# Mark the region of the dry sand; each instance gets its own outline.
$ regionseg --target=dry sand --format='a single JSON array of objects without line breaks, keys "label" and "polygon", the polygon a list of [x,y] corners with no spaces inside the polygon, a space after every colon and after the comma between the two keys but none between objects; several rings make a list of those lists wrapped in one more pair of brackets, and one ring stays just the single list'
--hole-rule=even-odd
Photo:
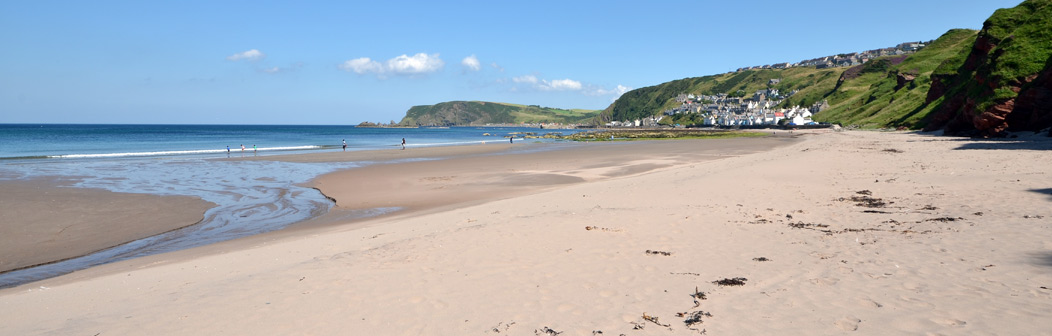
[{"label": "dry sand", "polygon": [[27,181],[3,181],[0,184],[0,235],[0,272],[67,259],[194,224],[201,220],[205,211],[215,205],[195,197],[173,196],[159,196],[143,194],[116,193],[98,189],[63,187],[62,181],[40,179]]},{"label": "dry sand", "polygon": [[[43,334],[252,334],[459,335],[463,334],[590,335],[791,334],[1047,334],[1052,328],[1052,171],[1052,145],[1048,141],[988,142],[900,133],[845,132],[808,135],[805,141],[769,151],[714,160],[655,152],[635,153],[641,162],[608,169],[583,153],[574,167],[520,167],[522,176],[566,175],[581,179],[488,202],[460,200],[463,207],[426,203],[411,211],[358,224],[322,227],[269,239],[249,239],[97,267],[84,272],[0,291],[0,333],[14,335]],[[434,171],[432,185],[474,192],[475,184],[440,177],[471,173]],[[356,184],[338,173],[317,181],[332,196]],[[416,192],[425,192],[427,173],[407,171],[403,179]],[[657,165],[634,173],[594,178],[635,165]],[[744,277],[743,286],[720,286],[713,281]],[[337,199],[341,207],[353,208],[359,203]]]}]

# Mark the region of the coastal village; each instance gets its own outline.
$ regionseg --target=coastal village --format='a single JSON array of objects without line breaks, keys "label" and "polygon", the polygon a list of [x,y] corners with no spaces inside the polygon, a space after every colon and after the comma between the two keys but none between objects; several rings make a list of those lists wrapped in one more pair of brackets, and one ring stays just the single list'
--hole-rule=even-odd
[{"label": "coastal village", "polygon": [[[718,127],[756,127],[782,125],[812,125],[817,124],[810,118],[830,106],[825,100],[808,106],[779,107],[785,99],[797,93],[797,90],[783,93],[774,88],[780,83],[780,79],[771,79],[767,89],[754,92],[750,97],[733,97],[726,93],[706,94],[682,93],[675,97],[680,106],[664,111],[659,115],[640,119],[608,122],[605,127],[656,127],[663,118],[683,114],[700,114],[703,126]],[[850,67],[860,65],[877,57],[913,54],[933,41],[913,42],[901,43],[894,47],[877,49],[860,52],[815,58],[794,63],[785,63],[739,68],[736,72],[761,69],[782,69],[807,66],[819,69],[835,67]]]}]

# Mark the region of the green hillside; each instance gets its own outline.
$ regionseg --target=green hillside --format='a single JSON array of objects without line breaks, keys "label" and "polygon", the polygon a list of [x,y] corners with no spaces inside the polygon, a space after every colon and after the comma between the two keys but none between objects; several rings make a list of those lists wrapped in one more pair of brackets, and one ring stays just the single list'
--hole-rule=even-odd
[{"label": "green hillside", "polygon": [[932,82],[931,74],[941,67],[960,67],[977,33],[973,30],[956,29],[947,32],[928,46],[914,54],[906,56],[888,56],[869,61],[865,64],[847,70],[843,81],[824,96],[831,108],[815,115],[814,119],[818,121],[866,127],[899,127],[916,128],[924,126],[922,119],[930,112],[930,108],[925,108],[925,101]]},{"label": "green hillside", "polygon": [[1052,87],[1048,80],[1052,73],[1052,0],[1028,0],[1013,8],[999,9],[985,22],[972,47],[959,66],[945,65],[936,70],[940,73],[929,97],[933,109],[927,129],[944,129],[951,134],[991,136],[1002,135],[1004,131],[1035,131],[1052,125],[1052,102],[1048,102]]},{"label": "green hillside", "polygon": [[430,105],[413,106],[407,111],[406,115],[398,124],[404,126],[460,126],[494,124],[551,123],[561,123],[565,124],[580,123],[589,123],[600,112],[596,110],[564,109],[527,105],[473,101],[454,101]]},{"label": "green hillside", "polygon": [[[932,74],[957,68],[962,64],[977,33],[972,30],[956,29],[948,32],[920,51],[908,55],[879,57],[859,66],[818,69],[813,67],[749,70],[702,77],[686,78],[627,92],[603,113],[604,120],[631,120],[655,115],[679,105],[674,98],[682,93],[707,94],[726,93],[731,96],[747,96],[758,90],[773,88],[784,94],[799,90],[784,100],[779,107],[806,106],[825,100],[831,107],[813,116],[816,121],[868,127],[890,127],[905,126],[911,128],[924,127],[924,117],[933,110],[925,104],[932,80]],[[781,79],[777,84],[770,85],[770,79]]]}]

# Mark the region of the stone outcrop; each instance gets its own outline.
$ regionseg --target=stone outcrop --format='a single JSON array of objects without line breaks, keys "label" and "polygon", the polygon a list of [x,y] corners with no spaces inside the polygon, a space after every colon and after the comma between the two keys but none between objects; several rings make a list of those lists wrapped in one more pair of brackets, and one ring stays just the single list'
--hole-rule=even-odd
[{"label": "stone outcrop", "polygon": [[913,82],[916,78],[916,75],[903,73],[899,73],[895,75],[897,84],[893,90],[897,91]]}]

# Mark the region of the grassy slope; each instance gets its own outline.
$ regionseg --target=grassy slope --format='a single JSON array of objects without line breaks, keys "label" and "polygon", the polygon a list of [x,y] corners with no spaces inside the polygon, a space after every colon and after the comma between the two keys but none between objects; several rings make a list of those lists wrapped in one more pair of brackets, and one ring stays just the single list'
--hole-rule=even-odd
[{"label": "grassy slope", "polygon": [[[876,67],[882,60],[874,60],[864,65],[860,77],[846,80],[826,96],[831,108],[813,116],[818,121],[858,125],[864,127],[888,127],[905,126],[911,128],[922,127],[921,121],[926,114],[932,112],[924,104],[931,82],[931,74],[942,66],[948,67],[960,66],[978,32],[970,30],[956,29],[948,32],[924,49],[906,58],[898,65],[888,65],[886,70]],[[902,74],[916,76],[913,81],[896,90],[897,82],[896,76]]]},{"label": "grassy slope", "polygon": [[[1016,97],[1017,93],[1010,88],[1023,82],[1025,77],[1038,73],[1052,56],[1052,0],[1028,0],[1015,7],[997,10],[990,18],[986,20],[980,38],[992,44],[994,48],[983,56],[977,58],[972,68],[961,66],[951,66],[941,67],[939,71],[956,76],[945,96],[967,96],[976,104],[974,109],[960,112],[978,114],[995,104]],[[937,100],[931,106],[937,106],[942,102]]]},{"label": "grassy slope", "polygon": [[[873,60],[857,69],[859,76],[837,83],[847,68],[816,69],[812,67],[752,70],[701,77],[686,78],[628,92],[602,113],[603,120],[630,120],[658,114],[663,111],[678,106],[675,97],[682,93],[707,94],[724,93],[752,95],[755,91],[768,88],[769,79],[781,79],[780,83],[773,86],[784,94],[794,90],[800,91],[785,100],[780,107],[805,106],[824,100],[829,102],[830,108],[813,116],[818,121],[859,125],[865,127],[889,127],[904,126],[912,128],[923,127],[924,118],[933,109],[924,103],[930,86],[932,73],[955,71],[964,61],[977,33],[972,30],[956,29],[948,32],[924,49],[903,59],[897,64],[889,57]],[[914,80],[897,89],[899,74],[914,76]]]}]

